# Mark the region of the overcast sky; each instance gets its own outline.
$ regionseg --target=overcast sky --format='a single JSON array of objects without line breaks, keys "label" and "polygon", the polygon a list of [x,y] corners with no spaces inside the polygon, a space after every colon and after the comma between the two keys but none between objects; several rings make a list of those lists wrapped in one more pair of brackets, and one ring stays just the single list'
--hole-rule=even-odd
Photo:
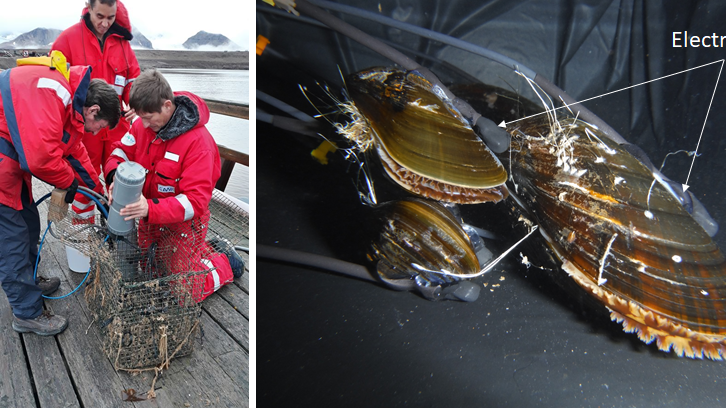
[{"label": "overcast sky", "polygon": [[[203,30],[211,33],[222,34],[246,50],[250,48],[249,41],[254,29],[254,12],[255,2],[250,0],[122,0],[127,7],[132,25],[151,41],[155,49],[179,49],[186,39]],[[10,35],[18,35],[40,27],[47,28],[64,29],[79,21],[82,8],[85,4],[85,0],[2,0],[3,5],[0,9],[0,37],[5,38]]]}]

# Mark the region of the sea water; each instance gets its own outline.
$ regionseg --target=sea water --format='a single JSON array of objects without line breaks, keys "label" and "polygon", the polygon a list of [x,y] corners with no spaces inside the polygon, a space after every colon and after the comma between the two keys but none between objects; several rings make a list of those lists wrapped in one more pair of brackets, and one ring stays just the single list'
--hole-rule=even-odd
[{"label": "sea water", "polygon": [[[203,98],[249,104],[249,70],[217,70],[195,69],[159,69],[175,91],[189,91]],[[249,121],[218,114],[212,114],[207,127],[217,143],[232,149],[249,154]],[[224,192],[249,202],[249,168],[237,163]]]}]

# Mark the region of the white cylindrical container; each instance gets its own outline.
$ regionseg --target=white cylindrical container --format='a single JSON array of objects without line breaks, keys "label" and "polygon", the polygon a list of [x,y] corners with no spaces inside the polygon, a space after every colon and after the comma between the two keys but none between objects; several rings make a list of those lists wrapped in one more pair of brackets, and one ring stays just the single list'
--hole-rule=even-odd
[{"label": "white cylindrical container", "polygon": [[113,201],[109,210],[108,223],[108,228],[109,232],[117,236],[123,236],[129,233],[134,225],[134,220],[125,221],[123,217],[119,213],[122,208],[129,204],[137,202],[140,197],[145,179],[146,169],[138,163],[132,162],[123,162],[118,165],[114,178]]},{"label": "white cylindrical container", "polygon": [[90,258],[86,256],[75,248],[66,245],[66,251],[69,269],[73,272],[86,274],[90,268]]}]

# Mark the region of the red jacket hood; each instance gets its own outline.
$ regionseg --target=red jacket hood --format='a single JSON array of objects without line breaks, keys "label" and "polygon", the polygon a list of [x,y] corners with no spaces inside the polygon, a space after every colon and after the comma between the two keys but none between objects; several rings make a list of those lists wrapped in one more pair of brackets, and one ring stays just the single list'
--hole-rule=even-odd
[{"label": "red jacket hood", "polygon": [[[116,17],[114,24],[118,24],[118,25],[126,30],[131,33],[132,29],[129,17],[128,12],[124,4],[119,0],[116,1],[117,7]],[[88,12],[88,8],[84,7],[82,10],[82,19]]]},{"label": "red jacket hood", "polygon": [[204,100],[200,97],[190,92],[186,91],[181,91],[177,92],[174,92],[175,97],[181,96],[185,96],[189,98],[197,107],[199,114],[199,120],[195,127],[199,127],[204,126],[208,123],[210,117],[210,113],[209,109]]},{"label": "red jacket hood", "polygon": [[184,134],[193,129],[205,126],[208,122],[210,117],[210,111],[203,99],[192,93],[183,91],[181,92],[174,92],[174,103],[176,107],[170,119],[157,134],[164,141],[170,140]]},{"label": "red jacket hood", "polygon": [[84,119],[83,110],[91,78],[91,68],[87,66],[78,66],[72,66],[69,71],[69,81],[73,97],[72,98],[72,104],[74,113],[72,115],[73,124],[76,128],[80,126],[81,133],[83,130]]}]

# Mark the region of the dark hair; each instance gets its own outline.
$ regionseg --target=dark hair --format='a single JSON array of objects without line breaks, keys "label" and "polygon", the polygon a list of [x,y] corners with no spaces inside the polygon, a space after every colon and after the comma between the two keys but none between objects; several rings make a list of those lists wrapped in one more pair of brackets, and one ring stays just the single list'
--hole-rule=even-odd
[{"label": "dark hair", "polygon": [[84,107],[90,107],[97,104],[100,108],[95,117],[96,120],[107,120],[109,129],[115,128],[121,116],[121,110],[119,98],[114,88],[101,79],[96,78],[91,80],[89,86],[85,102]]},{"label": "dark hair", "polygon": [[[104,4],[111,7],[115,5],[117,1],[115,0],[97,0],[102,4]],[[89,0],[89,9],[93,9],[96,3],[96,0]]]},{"label": "dark hair", "polygon": [[129,104],[136,112],[151,113],[160,113],[163,105],[166,100],[174,101],[174,97],[173,92],[169,84],[160,72],[153,69],[143,71],[134,81],[130,91]]}]

